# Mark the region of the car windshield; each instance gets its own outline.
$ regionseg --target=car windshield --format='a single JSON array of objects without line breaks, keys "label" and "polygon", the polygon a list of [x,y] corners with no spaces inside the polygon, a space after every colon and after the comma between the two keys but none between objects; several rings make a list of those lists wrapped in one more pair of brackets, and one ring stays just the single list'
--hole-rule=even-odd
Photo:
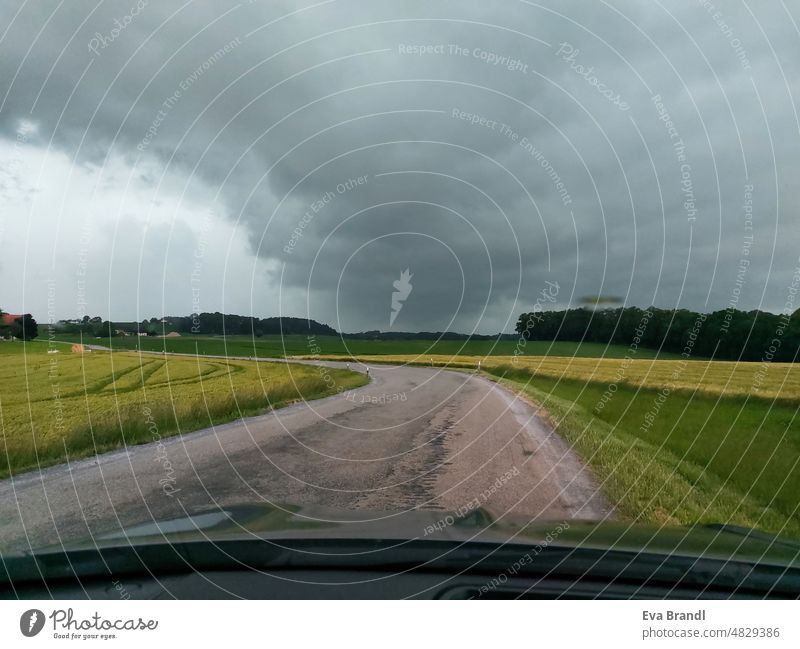
[{"label": "car windshield", "polygon": [[332,551],[345,539],[517,543],[553,547],[632,548],[761,557],[800,541],[800,370],[796,364],[800,341],[798,41],[800,12],[792,3],[742,4],[631,2],[232,2],[28,3],[10,0],[0,13],[0,556],[190,540],[310,539]]}]

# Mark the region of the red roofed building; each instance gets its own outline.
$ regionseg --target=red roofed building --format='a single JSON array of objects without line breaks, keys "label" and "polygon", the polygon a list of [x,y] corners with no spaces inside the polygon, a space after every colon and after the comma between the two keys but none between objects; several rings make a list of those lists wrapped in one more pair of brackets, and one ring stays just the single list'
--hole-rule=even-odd
[{"label": "red roofed building", "polygon": [[38,336],[38,328],[37,324],[30,314],[14,314],[2,313],[0,316],[0,335],[5,339],[11,337],[26,340],[32,340]]},{"label": "red roofed building", "polygon": [[15,320],[22,318],[24,316],[21,314],[13,314],[3,313],[0,321],[0,325],[8,326],[13,324]]}]

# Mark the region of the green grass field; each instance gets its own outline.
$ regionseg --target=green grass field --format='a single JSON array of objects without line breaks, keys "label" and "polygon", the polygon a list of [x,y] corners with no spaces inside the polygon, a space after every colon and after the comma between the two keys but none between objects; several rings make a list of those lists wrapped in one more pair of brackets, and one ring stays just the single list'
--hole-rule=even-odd
[{"label": "green grass field", "polygon": [[672,392],[663,401],[657,389],[622,386],[598,409],[608,386],[602,383],[538,377],[532,380],[526,372],[499,368],[500,382],[542,406],[558,433],[571,442],[598,475],[604,491],[626,520],[662,525],[680,525],[700,523],[728,523],[800,539],[800,429],[797,404],[775,406],[768,398],[718,397]]},{"label": "green grass field", "polygon": [[0,476],[110,450],[125,445],[156,441],[155,431],[161,436],[190,431],[275,408],[300,399],[312,399],[363,385],[367,379],[362,374],[330,369],[327,382],[318,367],[170,356],[159,357],[130,352],[73,354],[68,347],[60,354],[46,354],[46,343],[24,344],[0,342],[0,355],[3,371],[0,377]]},{"label": "green grass field", "polygon": [[[231,336],[184,336],[173,338],[143,337],[85,338],[84,343],[109,346],[116,350],[131,350],[164,351],[178,353],[255,357],[277,357],[311,355],[313,346],[321,348],[320,355],[418,355],[422,358],[432,355],[455,355],[478,356],[497,355],[504,356],[513,355],[518,341],[467,341],[391,340],[387,341],[352,339],[343,339],[337,336],[315,336],[312,341],[304,335],[254,337],[241,335]],[[525,356],[559,356],[623,358],[628,347],[595,343],[528,341],[525,347]],[[676,355],[641,349],[637,357],[647,359],[655,358],[676,359]],[[79,336],[58,336],[58,341],[79,342]]]}]

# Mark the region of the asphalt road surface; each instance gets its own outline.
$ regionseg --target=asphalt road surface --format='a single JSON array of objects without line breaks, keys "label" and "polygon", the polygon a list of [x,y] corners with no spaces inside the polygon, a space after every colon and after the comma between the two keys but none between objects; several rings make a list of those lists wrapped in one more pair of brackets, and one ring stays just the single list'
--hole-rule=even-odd
[{"label": "asphalt road surface", "polygon": [[[394,512],[402,525],[402,512],[417,510],[455,511],[479,505],[495,517],[512,514],[532,520],[601,520],[612,515],[593,475],[564,441],[548,427],[531,406],[489,380],[474,374],[419,367],[371,366],[371,384],[354,391],[281,409],[267,414],[70,463],[0,481],[0,548],[3,552],[86,540],[93,536],[119,532],[121,527],[156,520],[163,520],[217,507],[259,502],[318,506],[369,519],[378,512]],[[422,535],[422,530],[408,530],[409,536]]]}]

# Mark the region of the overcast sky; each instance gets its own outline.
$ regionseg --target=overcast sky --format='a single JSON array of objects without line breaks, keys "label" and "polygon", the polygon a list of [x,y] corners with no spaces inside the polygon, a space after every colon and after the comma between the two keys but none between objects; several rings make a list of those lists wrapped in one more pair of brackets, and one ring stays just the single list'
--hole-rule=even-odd
[{"label": "overcast sky", "polygon": [[796,105],[800,92],[800,8],[789,2],[603,2],[367,1],[277,2],[108,2],[4,0],[0,7],[0,307],[11,312],[32,312],[39,321],[93,315],[120,320],[214,310],[260,316],[309,316],[345,331],[390,328],[393,284],[407,268],[412,276],[393,330],[511,331],[519,313],[531,309],[543,289],[559,286],[551,308],[577,306],[585,295],[614,295],[629,305],[712,310],[727,308],[782,310],[800,252],[800,122]]}]

